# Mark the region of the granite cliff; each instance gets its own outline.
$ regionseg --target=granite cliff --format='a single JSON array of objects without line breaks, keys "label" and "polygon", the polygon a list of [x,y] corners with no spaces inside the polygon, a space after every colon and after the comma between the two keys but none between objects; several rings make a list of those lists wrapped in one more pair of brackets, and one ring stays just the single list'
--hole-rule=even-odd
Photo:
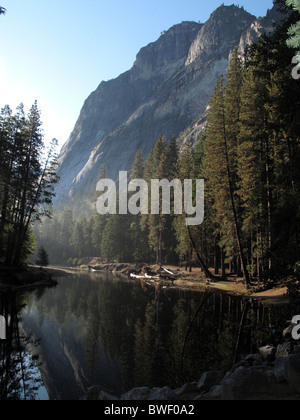
[{"label": "granite cliff", "polygon": [[109,178],[117,178],[119,170],[130,170],[136,153],[140,148],[146,157],[161,133],[169,139],[174,135],[182,141],[189,139],[195,143],[205,123],[205,111],[218,78],[225,73],[232,50],[237,45],[242,53],[247,45],[255,42],[262,33],[272,31],[279,14],[273,10],[268,13],[267,17],[258,19],[241,8],[233,6],[220,6],[210,17],[206,23],[184,22],[174,26],[167,31],[156,41],[141,49],[132,68],[114,80],[104,82],[86,99],[74,129],[59,156],[59,173],[61,180],[56,189],[56,206],[72,207],[76,214],[92,211],[96,185],[102,164],[107,164]]}]

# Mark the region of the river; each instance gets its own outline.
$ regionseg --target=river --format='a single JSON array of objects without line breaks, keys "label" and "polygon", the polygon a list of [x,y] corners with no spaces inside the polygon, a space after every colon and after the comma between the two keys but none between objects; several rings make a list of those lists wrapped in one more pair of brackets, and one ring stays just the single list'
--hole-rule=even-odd
[{"label": "river", "polygon": [[58,287],[20,294],[0,295],[0,313],[7,318],[7,339],[0,341],[0,399],[28,399],[77,400],[82,398],[89,387],[99,385],[106,391],[117,395],[139,386],[168,386],[175,388],[185,383],[199,380],[204,370],[229,370],[233,363],[248,354],[257,352],[258,346],[266,344],[272,339],[271,311],[268,307],[255,303],[245,303],[244,299],[215,293],[210,295],[172,288],[155,287],[129,281],[125,278],[106,273],[82,273],[58,279]]}]

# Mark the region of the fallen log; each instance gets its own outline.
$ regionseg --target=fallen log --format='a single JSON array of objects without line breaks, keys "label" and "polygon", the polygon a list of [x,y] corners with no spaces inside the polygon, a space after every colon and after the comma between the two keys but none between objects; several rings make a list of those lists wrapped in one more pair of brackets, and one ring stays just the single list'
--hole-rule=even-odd
[{"label": "fallen log", "polygon": [[141,279],[147,280],[151,279],[155,279],[159,280],[161,278],[158,276],[150,276],[146,274],[144,275],[137,275],[133,273],[130,273],[130,277],[132,278]]}]

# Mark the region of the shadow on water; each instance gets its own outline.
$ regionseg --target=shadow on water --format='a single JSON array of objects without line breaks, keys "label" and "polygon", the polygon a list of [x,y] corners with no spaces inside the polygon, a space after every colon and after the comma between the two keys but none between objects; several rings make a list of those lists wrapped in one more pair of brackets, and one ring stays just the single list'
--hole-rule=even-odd
[{"label": "shadow on water", "polygon": [[[58,287],[38,294],[0,296],[0,313],[7,319],[7,341],[1,341],[0,380],[0,399],[30,399],[39,398],[46,387],[49,399],[79,400],[90,386],[97,385],[116,395],[138,386],[168,386],[175,388],[185,383],[197,380],[205,370],[229,370],[234,363],[250,353],[256,353],[259,346],[277,341],[274,335],[274,322],[279,329],[284,325],[277,325],[282,316],[275,314],[274,310],[257,302],[220,294],[204,294],[170,288],[150,287],[146,284],[132,283],[109,274],[91,274],[85,273],[59,279]],[[41,387],[41,376],[45,387]]]}]

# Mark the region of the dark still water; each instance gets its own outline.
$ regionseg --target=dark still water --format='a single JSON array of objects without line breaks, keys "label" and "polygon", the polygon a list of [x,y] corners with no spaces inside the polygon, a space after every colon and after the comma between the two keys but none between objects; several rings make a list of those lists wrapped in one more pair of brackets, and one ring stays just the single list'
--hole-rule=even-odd
[{"label": "dark still water", "polygon": [[[143,386],[169,386],[173,388],[185,383],[198,380],[203,372],[209,370],[226,370],[232,367],[234,359],[238,360],[249,353],[257,352],[257,347],[267,343],[271,334],[270,309],[248,302],[246,309],[244,299],[215,294],[208,295],[169,288],[154,287],[130,282],[109,274],[90,274],[86,273],[58,279],[59,283],[56,288],[19,295],[0,295],[0,313],[7,318],[7,339],[0,342],[0,399],[7,399],[80,399],[91,385],[100,385],[105,390],[118,395],[134,387]],[[244,326],[241,331],[241,318]]]}]

